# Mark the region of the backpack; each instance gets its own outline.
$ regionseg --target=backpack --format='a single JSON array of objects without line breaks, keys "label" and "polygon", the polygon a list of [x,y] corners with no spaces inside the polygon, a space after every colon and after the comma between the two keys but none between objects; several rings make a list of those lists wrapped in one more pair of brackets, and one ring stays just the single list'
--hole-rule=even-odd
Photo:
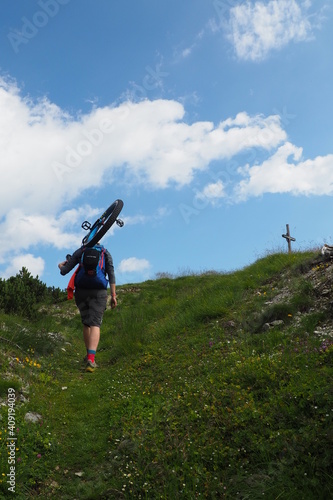
[{"label": "backpack", "polygon": [[81,261],[75,277],[75,287],[89,289],[107,289],[108,281],[106,277],[105,264],[105,248],[99,244],[92,247],[84,249],[81,257]]}]

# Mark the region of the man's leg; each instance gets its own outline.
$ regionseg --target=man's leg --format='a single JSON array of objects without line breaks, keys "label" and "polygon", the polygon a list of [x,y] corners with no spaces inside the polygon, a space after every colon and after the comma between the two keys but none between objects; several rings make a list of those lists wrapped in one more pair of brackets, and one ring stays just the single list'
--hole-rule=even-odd
[{"label": "man's leg", "polygon": [[89,329],[88,345],[88,349],[91,350],[95,350],[96,352],[99,343],[100,337],[100,327],[98,326],[91,326]]},{"label": "man's leg", "polygon": [[95,358],[95,356],[98,346],[100,338],[100,327],[98,326],[92,326],[84,325],[83,328],[83,335],[85,344],[87,351],[87,358],[93,362],[94,362]]},{"label": "man's leg", "polygon": [[90,331],[90,327],[87,325],[83,325],[83,336],[86,349],[88,352],[89,345]]},{"label": "man's leg", "polygon": [[[87,353],[88,366],[86,368],[87,371],[92,371],[95,367],[91,366],[94,362],[96,353],[100,339],[100,326],[102,322],[104,312],[106,308],[107,300],[107,290],[84,290],[78,289],[75,296],[75,300],[80,312],[83,325],[83,337]],[[94,326],[88,326],[92,324]]]}]

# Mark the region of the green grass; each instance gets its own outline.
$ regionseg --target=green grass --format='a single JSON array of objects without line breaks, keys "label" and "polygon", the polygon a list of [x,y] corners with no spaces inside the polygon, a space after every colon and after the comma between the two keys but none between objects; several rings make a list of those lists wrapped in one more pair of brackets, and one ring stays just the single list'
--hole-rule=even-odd
[{"label": "green grass", "polygon": [[[22,392],[29,401],[15,405],[16,459],[16,498],[21,499],[38,497],[61,499],[174,499],[215,498],[325,500],[333,495],[332,462],[332,336],[314,333],[317,328],[330,323],[329,307],[320,307],[313,285],[304,277],[316,259],[315,253],[272,254],[239,271],[228,274],[213,273],[156,280],[118,288],[119,308],[105,313],[97,361],[100,366],[93,375],[82,372],[80,366],[84,353],[80,321],[73,302],[68,302],[43,312],[43,316],[31,323],[5,315],[0,317],[2,343],[0,397],[5,398],[9,387],[15,388],[17,397]],[[1,406],[1,474],[8,474],[7,447],[8,407]],[[35,425],[24,421],[26,411],[38,412],[43,419]],[[280,326],[264,331],[261,326],[276,319],[285,321]],[[1,476],[0,498],[7,498],[6,476]],[[273,302],[287,282],[289,294],[277,302]],[[318,269],[318,279],[325,280],[325,267]]]}]

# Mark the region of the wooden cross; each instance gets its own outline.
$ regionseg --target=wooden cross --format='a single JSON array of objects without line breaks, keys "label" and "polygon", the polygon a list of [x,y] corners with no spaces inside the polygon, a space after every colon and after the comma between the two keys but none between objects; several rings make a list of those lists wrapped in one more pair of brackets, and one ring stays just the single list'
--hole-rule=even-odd
[{"label": "wooden cross", "polygon": [[282,234],[282,237],[286,239],[288,243],[288,252],[291,253],[291,241],[296,241],[296,239],[290,236],[289,226],[290,225],[286,224],[286,230],[287,230],[286,234]]}]

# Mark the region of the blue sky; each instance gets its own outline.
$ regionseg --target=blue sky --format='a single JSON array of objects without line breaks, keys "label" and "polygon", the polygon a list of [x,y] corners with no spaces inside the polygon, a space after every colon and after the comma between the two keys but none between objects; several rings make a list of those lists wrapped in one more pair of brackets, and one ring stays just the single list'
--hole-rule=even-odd
[{"label": "blue sky", "polygon": [[50,286],[66,287],[68,280],[59,275],[57,263],[79,246],[84,235],[80,222],[94,219],[118,197],[125,201],[121,216],[126,226],[110,231],[102,241],[113,256],[118,284],[143,281],[163,272],[175,275],[189,272],[230,271],[244,267],[268,252],[288,249],[282,237],[288,223],[295,240],[293,249],[319,248],[325,243],[333,244],[332,214],[333,174],[332,129],[333,34],[333,5],[327,0],[238,0],[123,0],[119,2],[108,0],[7,0],[0,3],[0,169],[0,276],[5,279],[26,267]]}]

